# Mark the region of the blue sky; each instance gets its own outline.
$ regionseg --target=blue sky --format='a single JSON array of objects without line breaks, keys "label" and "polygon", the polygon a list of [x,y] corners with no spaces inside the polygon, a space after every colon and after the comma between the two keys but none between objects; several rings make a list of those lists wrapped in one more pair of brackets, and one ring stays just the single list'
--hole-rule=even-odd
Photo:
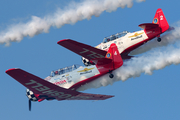
[{"label": "blue sky", "polygon": [[[156,0],[146,0],[146,2],[139,3],[135,2],[131,8],[119,8],[115,11],[111,12],[104,12],[98,17],[93,16],[90,20],[84,19],[86,20],[79,21],[73,25],[69,24],[65,25],[60,28],[52,27],[49,29],[49,33],[44,33],[30,37],[24,37],[21,42],[12,42],[8,48],[5,44],[0,44],[0,73],[1,77],[0,84],[0,93],[1,97],[0,108],[0,119],[6,120],[15,119],[21,120],[42,119],[64,119],[68,120],[81,119],[85,119],[89,120],[96,119],[106,119],[139,120],[157,120],[161,119],[166,120],[172,119],[176,120],[180,119],[179,113],[180,107],[179,99],[180,99],[179,93],[180,89],[179,73],[180,65],[171,65],[159,70],[155,70],[152,75],[141,74],[139,77],[129,79],[124,82],[120,81],[108,86],[95,89],[90,89],[82,92],[100,94],[115,95],[115,97],[104,101],[54,101],[32,102],[32,112],[28,112],[28,100],[25,94],[26,88],[6,74],[5,75],[5,70],[12,68],[20,68],[38,76],[44,78],[49,75],[52,70],[67,66],[74,64],[78,64],[82,65],[81,57],[58,45],[57,42],[62,39],[68,38],[94,46],[102,42],[103,38],[112,34],[126,30],[131,32],[139,30],[138,24],[152,22],[155,13],[158,8],[162,8],[163,11],[170,25],[177,23],[180,19],[179,12],[179,6],[180,2],[177,0],[172,1]],[[0,22],[0,31],[5,31],[10,25],[20,23],[18,22],[25,23],[31,19],[31,16],[35,16],[42,17],[48,14],[52,14],[59,8],[64,9],[65,6],[68,6],[71,0],[62,1],[64,0],[41,0],[37,1],[33,0],[29,1],[17,0],[2,0],[0,3],[0,13],[1,17]],[[73,0],[76,2],[81,2],[78,0]]]}]

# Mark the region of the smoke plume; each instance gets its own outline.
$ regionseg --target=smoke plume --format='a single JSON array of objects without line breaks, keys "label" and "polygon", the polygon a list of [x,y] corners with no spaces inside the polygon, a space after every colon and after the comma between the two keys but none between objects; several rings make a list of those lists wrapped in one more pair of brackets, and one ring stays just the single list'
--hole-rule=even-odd
[{"label": "smoke plume", "polygon": [[162,43],[160,42],[157,46],[157,42],[156,40],[151,43],[141,47],[142,51],[140,52],[149,51],[137,57],[133,57],[132,59],[125,61],[124,62],[123,66],[122,66],[114,71],[113,70],[114,77],[113,79],[109,78],[109,74],[105,75],[101,77],[95,81],[88,83],[77,90],[82,91],[91,88],[97,88],[102,86],[106,86],[120,80],[124,81],[128,79],[129,78],[139,77],[142,73],[150,75],[152,75],[154,70],[157,70],[162,69],[167,66],[174,64],[176,65],[180,63],[180,27],[176,27],[172,32],[167,34],[162,37]]},{"label": "smoke plume", "polygon": [[[26,23],[19,23],[14,25],[10,25],[6,30],[0,32],[0,43],[2,44],[6,44],[7,47],[10,43],[11,42],[17,42],[21,41],[24,37],[28,36],[32,37],[38,34],[43,33],[48,33],[50,27],[54,26],[58,28],[59,28],[66,24],[74,24],[78,21],[80,21],[84,19],[91,19],[92,16],[94,16],[98,17],[103,11],[110,12],[115,11],[116,9],[120,7],[123,8],[127,6],[128,8],[132,7],[133,3],[133,0],[83,0],[85,1],[79,3],[71,2],[68,6],[63,9],[57,9],[57,11],[51,15],[47,15],[42,18],[36,16],[32,16],[30,20]],[[141,2],[146,0],[136,0],[136,2]]]}]

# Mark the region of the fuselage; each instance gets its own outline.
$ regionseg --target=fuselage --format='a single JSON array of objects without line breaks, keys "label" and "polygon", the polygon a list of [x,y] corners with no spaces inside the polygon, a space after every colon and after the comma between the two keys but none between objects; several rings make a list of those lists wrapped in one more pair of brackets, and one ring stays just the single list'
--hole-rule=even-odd
[{"label": "fuselage", "polygon": [[[115,43],[117,45],[119,52],[122,56],[124,58],[132,51],[139,47],[140,46],[144,44],[150,40],[158,36],[159,34],[160,36],[160,32],[157,32],[160,30],[153,29],[149,30],[142,30],[131,33],[129,32],[125,32],[119,33],[115,35],[113,35],[104,39],[104,41],[100,44],[95,47],[103,50],[108,51],[109,47],[112,43]],[[118,34],[124,34],[124,36],[120,37],[119,38]],[[110,40],[105,40],[108,39]],[[115,38],[112,38],[113,37]]]},{"label": "fuselage", "polygon": [[103,66],[99,67],[98,67],[95,65],[90,66],[86,67],[74,65],[72,66],[56,70],[51,72],[51,73],[52,74],[44,79],[54,84],[64,88],[74,90],[78,89],[82,85],[92,81],[93,80],[108,72],[108,68],[107,71]]}]

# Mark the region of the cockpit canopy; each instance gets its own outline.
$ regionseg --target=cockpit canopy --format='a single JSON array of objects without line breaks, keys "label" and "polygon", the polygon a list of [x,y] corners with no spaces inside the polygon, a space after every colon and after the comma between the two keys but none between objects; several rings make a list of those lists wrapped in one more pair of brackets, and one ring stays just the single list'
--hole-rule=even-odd
[{"label": "cockpit canopy", "polygon": [[51,71],[51,75],[50,76],[52,77],[56,75],[59,75],[70,72],[82,66],[79,65],[73,65],[68,67],[62,68],[57,70]]},{"label": "cockpit canopy", "polygon": [[124,36],[128,33],[130,32],[126,31],[123,31],[123,32],[112,35],[108,37],[106,37],[104,38],[103,43],[104,43],[115,40],[116,39]]}]

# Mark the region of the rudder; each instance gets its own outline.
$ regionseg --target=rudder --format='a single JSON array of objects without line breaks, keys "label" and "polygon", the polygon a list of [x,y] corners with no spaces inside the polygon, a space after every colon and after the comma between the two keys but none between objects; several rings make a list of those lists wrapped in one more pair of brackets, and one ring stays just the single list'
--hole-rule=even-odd
[{"label": "rudder", "polygon": [[161,33],[162,33],[169,29],[169,25],[162,10],[160,7],[158,10],[157,8],[157,10],[152,23],[157,24],[158,24],[161,29]]},{"label": "rudder", "polygon": [[114,69],[116,69],[122,66],[123,65],[123,61],[120,54],[119,53],[118,49],[115,43],[112,43],[110,46],[108,51],[106,55],[106,58],[112,59],[113,61],[113,65]]}]

